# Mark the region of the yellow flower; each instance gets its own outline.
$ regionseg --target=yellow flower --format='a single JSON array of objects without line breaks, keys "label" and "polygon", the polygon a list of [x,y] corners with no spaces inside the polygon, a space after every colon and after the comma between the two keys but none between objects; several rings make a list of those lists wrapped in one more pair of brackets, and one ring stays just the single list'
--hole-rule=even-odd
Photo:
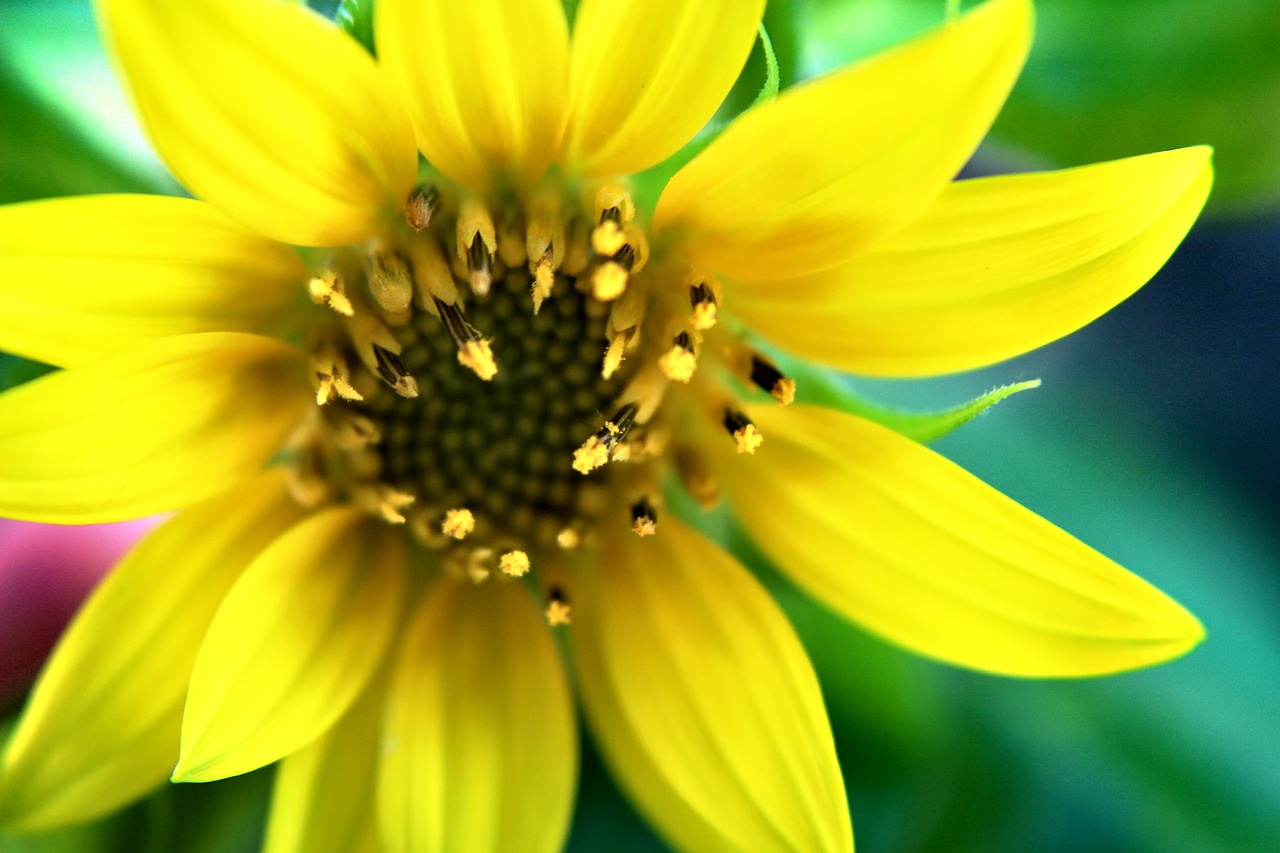
[{"label": "yellow flower", "polygon": [[625,176],[666,159],[708,121],[740,71],[755,39],[764,1],[583,0],[571,36],[558,0],[379,0],[375,25],[378,59],[303,6],[271,0],[99,0],[100,17],[147,131],[176,176],[199,198],[95,197],[16,205],[0,210],[0,347],[67,369],[0,396],[0,515],[69,524],[182,510],[140,544],[91,598],[46,668],[0,765],[0,821],[29,830],[88,819],[130,802],[162,782],[219,779],[279,761],[266,846],[272,851],[421,850],[555,850],[564,840],[576,783],[577,721],[555,631],[563,634],[592,735],[637,807],[679,849],[852,849],[845,795],[816,678],[788,622],[748,571],[661,506],[667,486],[711,505],[723,495],[756,541],[797,584],[867,628],[918,653],[981,670],[1027,676],[1086,676],[1144,666],[1184,653],[1203,636],[1196,620],[1152,587],[917,444],[867,420],[792,403],[795,384],[743,341],[746,326],[797,354],[851,372],[908,377],[984,366],[1059,338],[1104,312],[1152,276],[1191,225],[1212,182],[1208,150],[1196,147],[1066,171],[951,182],[998,112],[1030,46],[1029,0],[996,0],[899,48],[799,87],[741,116],[670,181],[653,211],[636,210]]}]

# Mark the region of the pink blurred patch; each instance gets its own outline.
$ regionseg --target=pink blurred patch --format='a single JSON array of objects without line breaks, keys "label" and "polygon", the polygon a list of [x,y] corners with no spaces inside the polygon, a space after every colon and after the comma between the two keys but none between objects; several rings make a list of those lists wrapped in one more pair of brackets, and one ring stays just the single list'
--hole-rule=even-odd
[{"label": "pink blurred patch", "polygon": [[63,526],[0,519],[0,704],[9,702],[31,683],[72,615],[90,591],[141,536],[161,521],[160,517],[103,525]]}]

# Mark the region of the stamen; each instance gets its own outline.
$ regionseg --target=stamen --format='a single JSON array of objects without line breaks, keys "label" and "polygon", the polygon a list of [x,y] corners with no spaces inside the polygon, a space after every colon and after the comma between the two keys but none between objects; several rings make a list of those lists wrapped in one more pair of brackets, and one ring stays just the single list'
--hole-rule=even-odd
[{"label": "stamen", "polygon": [[575,451],[572,467],[581,474],[585,475],[607,463],[615,449],[624,438],[633,425],[639,406],[635,403],[629,403],[619,408],[611,419],[607,420],[602,428]]},{"label": "stamen", "polygon": [[425,235],[409,241],[409,251],[412,264],[412,274],[421,302],[425,306],[431,306],[436,299],[452,304],[459,300],[457,286],[442,249],[436,241]]},{"label": "stamen", "polygon": [[564,259],[566,245],[564,220],[562,216],[560,195],[554,188],[544,187],[530,198],[526,207],[527,230],[526,235],[526,248],[530,266],[530,273],[536,275],[539,268],[545,264],[552,275],[559,269]]},{"label": "stamen", "polygon": [[726,409],[724,414],[723,423],[726,429],[734,439],[738,453],[754,454],[763,442],[763,437],[755,425],[741,413],[731,409]]},{"label": "stamen", "polygon": [[717,303],[716,298],[712,290],[704,280],[690,287],[690,298],[692,309],[692,324],[697,331],[707,331],[715,326],[717,318]]},{"label": "stamen", "polygon": [[481,336],[479,332],[468,322],[465,315],[457,304],[447,304],[436,298],[434,303],[447,331],[458,350],[457,355],[459,363],[475,372],[482,380],[489,381],[497,374],[498,370],[489,341]]},{"label": "stamen", "polygon": [[496,235],[493,220],[487,208],[477,197],[469,196],[462,202],[456,229],[458,258],[466,264],[472,289],[479,296],[487,295],[492,285],[492,264],[497,247]]},{"label": "stamen", "polygon": [[407,200],[404,211],[406,222],[416,231],[421,231],[427,227],[440,206],[440,194],[434,186],[424,184],[416,188]]},{"label": "stamen", "polygon": [[592,248],[597,255],[611,257],[618,253],[625,245],[625,238],[620,223],[620,215],[616,209],[611,208],[603,213],[604,217],[593,230],[591,236]]},{"label": "stamen", "polygon": [[465,569],[466,576],[474,583],[478,585],[488,579],[490,572],[487,564],[493,555],[493,549],[485,547],[473,550],[468,557]]},{"label": "stamen", "polygon": [[688,446],[677,447],[673,454],[678,475],[685,490],[705,509],[711,509],[719,502],[721,495],[720,486],[703,456],[696,450]]},{"label": "stamen", "polygon": [[751,381],[763,390],[768,392],[782,405],[789,405],[794,401],[795,391],[795,381],[786,377],[771,363],[758,354],[752,354],[750,374]]},{"label": "stamen", "polygon": [[525,230],[518,211],[508,207],[500,219],[497,234],[497,255],[508,268],[517,268],[525,264],[528,259],[526,248]]},{"label": "stamen", "polygon": [[368,258],[367,273],[367,282],[371,294],[380,307],[393,314],[400,314],[409,308],[413,294],[413,284],[408,265],[405,259],[394,251],[389,252],[375,251]]},{"label": "stamen", "polygon": [[570,222],[567,228],[567,234],[566,247],[561,267],[561,271],[569,276],[577,276],[583,272],[590,262],[589,237],[587,230],[587,223],[580,217]]},{"label": "stamen", "polygon": [[592,274],[592,287],[595,298],[603,302],[615,300],[623,294],[627,287],[629,276],[627,269],[619,263],[611,260],[599,265]]},{"label": "stamen", "polygon": [[580,533],[575,529],[571,527],[567,527],[557,533],[556,538],[557,545],[564,550],[574,550],[580,547],[582,543],[582,538]]},{"label": "stamen", "polygon": [[529,572],[531,566],[529,557],[524,551],[514,550],[501,555],[499,562],[499,568],[505,573],[514,577],[520,577]]},{"label": "stamen", "polygon": [[623,360],[625,351],[637,333],[646,311],[646,298],[642,288],[632,288],[612,303],[606,328],[607,347],[602,367],[602,378],[609,379],[618,370]]},{"label": "stamen", "polygon": [[632,531],[642,538],[656,534],[657,513],[648,499],[643,497],[631,506]]},{"label": "stamen", "polygon": [[374,342],[372,346],[376,361],[376,368],[379,375],[398,395],[408,398],[416,398],[418,394],[418,386],[416,380],[408,372],[396,353],[381,346]]},{"label": "stamen", "polygon": [[286,470],[286,482],[291,495],[302,507],[315,508],[329,500],[333,495],[333,489],[326,467],[325,459],[318,446],[313,442],[308,442],[297,449],[297,453]]},{"label": "stamen", "polygon": [[484,245],[481,237],[478,233],[474,238],[467,252],[467,264],[470,282],[473,292],[479,296],[484,296],[488,294],[492,286],[492,256]]},{"label": "stamen", "polygon": [[697,359],[689,335],[685,332],[681,332],[674,338],[672,348],[659,358],[658,363],[663,373],[669,380],[688,384],[694,374],[697,364]]},{"label": "stamen", "polygon": [[534,315],[538,314],[542,305],[551,294],[555,283],[555,272],[551,253],[547,252],[537,263],[533,270],[532,296]]},{"label": "stamen", "polygon": [[326,270],[311,278],[308,283],[308,291],[313,303],[326,305],[339,314],[350,317],[354,314],[354,308],[350,300],[346,295],[344,283],[336,272]]},{"label": "stamen", "polygon": [[326,351],[318,352],[312,359],[312,368],[316,383],[316,404],[323,406],[331,402],[335,396],[348,401],[358,402],[364,399],[349,381],[349,372],[345,361],[326,347]]},{"label": "stamen", "polygon": [[548,604],[545,615],[550,626],[554,627],[571,624],[571,609],[566,597],[562,590],[558,587],[552,587],[549,593]]},{"label": "stamen", "polygon": [[409,506],[416,500],[416,496],[410,493],[395,489],[383,483],[372,487],[366,486],[356,490],[357,499],[363,506],[389,523],[402,525],[407,520],[401,511]]},{"label": "stamen", "polygon": [[607,332],[608,343],[603,361],[601,375],[606,380],[610,379],[621,366],[626,348],[636,333],[636,329],[633,327],[617,332],[611,324]]},{"label": "stamen", "polygon": [[628,189],[618,182],[607,182],[598,187],[593,200],[594,215],[597,223],[609,220],[621,225],[631,222],[635,216],[635,206]]},{"label": "stamen", "polygon": [[473,514],[469,509],[463,508],[447,510],[441,529],[444,534],[457,540],[462,540],[475,529],[475,519]]},{"label": "stamen", "polygon": [[366,416],[346,409],[340,409],[332,412],[328,418],[330,433],[335,443],[340,449],[348,451],[359,451],[382,440],[382,430],[378,423]]}]

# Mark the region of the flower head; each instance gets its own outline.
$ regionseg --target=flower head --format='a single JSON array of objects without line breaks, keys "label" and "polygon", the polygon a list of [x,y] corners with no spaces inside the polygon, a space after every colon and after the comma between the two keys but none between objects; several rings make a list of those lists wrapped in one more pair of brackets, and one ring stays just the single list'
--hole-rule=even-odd
[{"label": "flower head", "polygon": [[1016,675],[1082,676],[1152,664],[1189,650],[1202,636],[1195,619],[1150,586],[917,444],[869,420],[796,403],[797,384],[745,335],[748,328],[801,356],[856,373],[908,376],[961,370],[997,361],[1065,335],[1133,292],[1165,261],[1200,209],[1211,181],[1207,150],[1190,148],[1062,172],[951,182],[998,112],[1030,46],[1030,2],[998,0],[883,55],[799,87],[739,117],[671,180],[652,211],[637,208],[626,176],[668,158],[706,124],[745,64],[764,2],[583,2],[570,29],[556,0],[379,0],[374,21],[378,59],[305,7],[271,0],[99,0],[101,18],[146,129],[176,176],[201,200],[98,196],[0,209],[0,346],[67,369],[0,396],[0,514],[79,524],[181,509],[133,551],[87,605],[50,662],[0,765],[0,820],[29,829],[86,819],[129,802],[160,782],[214,780],[280,761],[268,834],[269,850],[349,850],[376,837],[386,849],[553,850],[563,842],[576,782],[576,719],[555,631],[565,633],[589,726],[625,790],[664,836],[681,849],[852,849],[847,805],[816,678],[784,615],[735,559],[665,509],[664,496],[680,489],[706,506],[726,497],[750,534],[792,579],[835,609],[901,645],[956,664]]}]

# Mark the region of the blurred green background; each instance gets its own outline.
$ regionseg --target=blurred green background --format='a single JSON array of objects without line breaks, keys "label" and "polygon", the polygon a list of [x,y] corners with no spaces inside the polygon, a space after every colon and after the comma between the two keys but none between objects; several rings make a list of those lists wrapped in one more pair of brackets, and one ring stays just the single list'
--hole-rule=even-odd
[{"label": "blurred green background", "polygon": [[[1037,44],[1015,94],[970,170],[976,173],[1071,165],[1194,143],[1215,144],[1218,178],[1208,211],[1166,269],[1134,297],[1088,328],[1043,350],[977,373],[915,383],[849,380],[859,394],[895,405],[929,409],[959,403],[999,384],[1039,377],[1044,387],[1015,397],[935,444],[936,449],[1167,591],[1202,618],[1210,638],[1188,658],[1152,670],[1093,681],[1035,682],[976,675],[913,658],[843,623],[789,590],[739,538],[734,545],[778,592],[811,652],[826,694],[861,851],[1097,851],[1105,853],[1280,851],[1280,455],[1274,451],[1280,401],[1280,3],[1270,0],[1040,0]],[[180,192],[149,154],[102,57],[86,0],[1,0],[0,25],[0,201],[104,191]],[[257,849],[270,771],[222,783],[174,787],[101,824],[44,836],[0,836],[0,851],[232,851]],[[786,85],[850,61],[942,20],[945,0],[772,0],[766,19]],[[646,851],[663,849],[623,801],[588,745],[570,850]],[[749,104],[765,77],[759,49],[724,115]],[[0,354],[0,388],[37,374],[40,368]]]}]

